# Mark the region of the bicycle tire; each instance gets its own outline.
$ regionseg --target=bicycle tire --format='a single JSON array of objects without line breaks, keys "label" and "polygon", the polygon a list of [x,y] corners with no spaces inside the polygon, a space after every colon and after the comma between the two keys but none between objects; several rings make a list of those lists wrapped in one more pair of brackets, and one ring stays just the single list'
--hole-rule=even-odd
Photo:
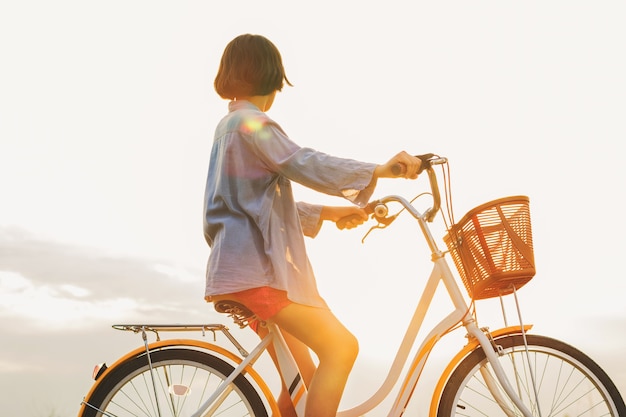
[{"label": "bicycle tire", "polygon": [[[626,410],[623,399],[612,381],[597,363],[576,348],[557,340],[543,336],[527,335],[528,354],[525,349],[523,335],[505,335],[495,340],[495,344],[501,346],[503,354],[500,359],[511,384],[529,410],[536,416],[548,417],[559,416],[611,416],[615,417],[626,416]],[[495,400],[486,385],[485,380],[481,374],[481,366],[490,369],[483,350],[479,347],[468,355],[453,372],[444,389],[438,407],[437,417],[463,416],[467,417],[478,416],[498,417],[507,415]],[[522,415],[507,397],[508,415],[518,416]],[[534,377],[537,395],[536,399],[532,381]],[[504,392],[498,383],[499,390]],[[532,369],[534,376],[528,370]]]},{"label": "bicycle tire", "polygon": [[[153,372],[151,372],[146,353],[133,358],[110,370],[91,395],[84,400],[83,413],[78,417],[139,416],[147,417],[156,416],[188,417],[192,415],[220,383],[233,371],[234,367],[220,358],[197,350],[173,348],[150,352]],[[233,382],[233,388],[214,415],[238,417],[243,416],[267,417],[267,411],[258,393],[244,375],[238,375]],[[152,374],[156,385],[154,390]]]}]

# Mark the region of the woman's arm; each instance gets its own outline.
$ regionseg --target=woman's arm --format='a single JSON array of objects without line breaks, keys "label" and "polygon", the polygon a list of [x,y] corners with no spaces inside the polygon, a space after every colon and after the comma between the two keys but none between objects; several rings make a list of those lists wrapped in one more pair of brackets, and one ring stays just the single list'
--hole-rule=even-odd
[{"label": "woman's arm", "polygon": [[331,221],[336,223],[343,219],[342,224],[337,226],[341,229],[350,229],[362,224],[368,219],[368,215],[365,210],[356,206],[327,206],[315,205],[303,202],[297,202],[297,207],[301,225],[304,235],[313,238],[315,237],[321,228],[323,221]]}]

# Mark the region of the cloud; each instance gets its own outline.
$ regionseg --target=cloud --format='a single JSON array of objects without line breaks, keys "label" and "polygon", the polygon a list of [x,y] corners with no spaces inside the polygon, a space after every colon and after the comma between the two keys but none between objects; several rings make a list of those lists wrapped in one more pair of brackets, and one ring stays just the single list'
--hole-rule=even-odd
[{"label": "cloud", "polygon": [[140,309],[137,302],[127,297],[122,297],[97,301],[89,300],[90,290],[70,284],[42,285],[37,286],[34,282],[14,272],[0,272],[0,317],[7,319],[22,318],[33,323],[36,327],[48,330],[56,330],[80,327],[91,320],[114,317],[120,318],[126,316],[133,315]]},{"label": "cloud", "polygon": [[[143,340],[137,335],[111,329],[112,324],[122,322],[148,323],[205,322],[225,322],[203,300],[204,279],[202,270],[196,271],[160,260],[117,256],[113,256],[95,248],[84,247],[39,239],[20,229],[0,227],[0,333],[2,337],[0,354],[0,414],[5,415],[49,415],[52,409],[59,415],[73,415],[77,413],[80,401],[92,384],[90,377],[93,365],[100,362],[111,363],[126,352],[141,346]],[[37,398],[32,400],[31,392],[38,392]]]},{"label": "cloud", "polygon": [[194,271],[157,260],[110,256],[92,248],[86,248],[36,239],[21,230],[4,228],[0,230],[0,317],[17,322],[22,322],[40,330],[53,331],[86,328],[95,322],[129,320],[155,320],[187,315],[204,309],[202,271]]}]

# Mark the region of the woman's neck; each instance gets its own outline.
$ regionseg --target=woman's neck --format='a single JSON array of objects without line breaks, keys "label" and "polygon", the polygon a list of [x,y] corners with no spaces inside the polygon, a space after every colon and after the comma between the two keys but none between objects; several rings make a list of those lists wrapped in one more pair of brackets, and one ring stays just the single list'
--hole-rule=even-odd
[{"label": "woman's neck", "polygon": [[276,92],[275,91],[267,95],[258,96],[244,97],[239,98],[240,100],[244,100],[249,102],[253,104],[258,107],[261,111],[265,112],[269,110],[273,103],[275,96]]}]

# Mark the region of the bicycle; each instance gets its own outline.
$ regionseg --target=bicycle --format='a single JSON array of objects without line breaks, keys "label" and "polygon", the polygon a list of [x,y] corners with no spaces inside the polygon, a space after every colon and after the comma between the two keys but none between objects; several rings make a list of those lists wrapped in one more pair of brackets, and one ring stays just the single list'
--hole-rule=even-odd
[{"label": "bicycle", "polygon": [[[528,334],[533,326],[522,322],[517,293],[535,274],[529,199],[524,196],[508,197],[486,203],[470,211],[456,224],[452,213],[448,163],[446,158],[430,154],[422,156],[431,189],[410,201],[403,197],[392,195],[374,201],[367,206],[377,224],[369,230],[387,228],[401,212],[409,213],[418,223],[430,250],[433,268],[386,379],[374,394],[360,405],[338,413],[339,417],[360,416],[374,409],[393,391],[404,369],[406,371],[388,415],[394,417],[402,415],[412,395],[430,353],[439,340],[448,333],[464,328],[467,334],[467,342],[449,362],[434,389],[428,415],[438,417],[461,416],[626,416],[626,408],[621,395],[605,371],[588,356],[570,345],[550,337]],[[285,382],[298,415],[303,415],[307,391],[278,327],[268,321],[269,334],[248,353],[224,324],[177,325],[123,324],[113,328],[142,334],[143,345],[120,358],[110,366],[102,365],[94,370],[95,383],[80,405],[79,417],[164,416],[192,417],[209,416],[257,416],[280,415],[275,399],[265,380],[254,368],[254,364],[273,342],[279,361],[278,373]],[[518,312],[519,324],[509,326],[505,319],[505,327],[493,331],[477,325],[475,301],[512,295]],[[409,363],[408,359],[439,282],[443,282],[454,308],[427,334]],[[238,353],[215,344],[195,339],[160,340],[160,332],[194,331],[224,335]],[[215,309],[229,315],[240,328],[245,328],[254,315],[244,306],[228,300],[216,302]],[[444,240],[448,250],[440,250],[428,226],[441,211],[447,230]],[[447,218],[442,207],[435,166],[441,166],[444,178]],[[425,194],[431,195],[432,205],[421,214],[412,202]],[[451,256],[471,301],[466,300],[446,258]],[[400,204],[400,210],[391,216],[388,208],[393,204]],[[155,342],[147,342],[150,331],[157,335]]]}]

